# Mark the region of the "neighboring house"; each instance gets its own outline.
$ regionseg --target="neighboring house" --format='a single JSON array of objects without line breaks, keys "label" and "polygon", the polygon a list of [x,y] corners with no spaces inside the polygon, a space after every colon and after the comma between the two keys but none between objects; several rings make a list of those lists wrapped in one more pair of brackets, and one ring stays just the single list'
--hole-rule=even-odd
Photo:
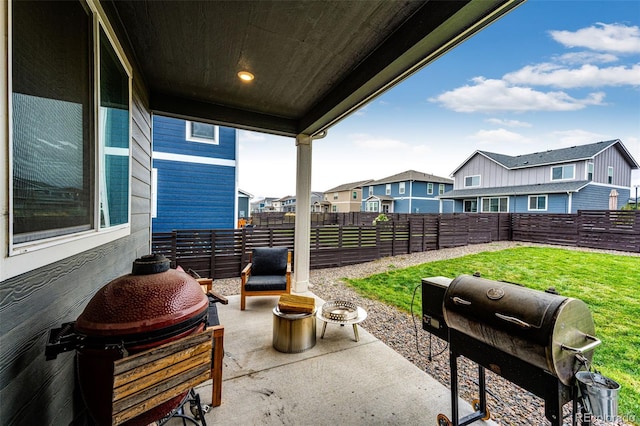
[{"label": "neighboring house", "polygon": [[237,133],[235,129],[204,123],[154,115],[153,120],[153,171],[152,226],[153,232],[169,232],[176,229],[224,229],[235,228],[237,221]]},{"label": "neighboring house", "polygon": [[444,200],[454,200],[456,212],[518,212],[541,213],[575,213],[579,210],[596,210],[609,209],[610,195],[614,189],[618,194],[614,209],[619,209],[626,203],[630,196],[631,171],[640,167],[619,139],[516,156],[511,156],[483,151],[476,151],[454,171],[454,189],[440,197]]},{"label": "neighboring house", "polygon": [[368,182],[363,188],[363,194],[362,211],[386,213],[444,213],[451,212],[453,207],[452,202],[440,203],[439,196],[453,188],[453,180],[413,170],[409,170],[404,172],[378,180]]},{"label": "neighboring house", "polygon": [[363,186],[372,181],[371,179],[367,180],[349,183],[344,184],[328,190],[324,192],[324,202],[328,204],[331,212],[347,213],[350,212],[357,212],[361,211],[363,196]]},{"label": "neighboring house", "polygon": [[237,218],[242,220],[242,218],[247,219],[250,215],[250,199],[253,198],[253,195],[245,191],[238,189],[237,196],[238,213]]},{"label": "neighboring house", "polygon": [[[274,201],[274,211],[289,213],[293,213],[296,212],[296,197],[289,195]],[[316,208],[317,210],[317,205],[322,202],[323,193],[319,192],[311,192],[310,201],[312,212]]]},{"label": "neighboring house", "polygon": [[279,203],[276,203],[277,199],[272,197],[266,197],[250,203],[251,209],[251,213],[255,213],[272,212],[276,211],[274,205],[275,202],[279,207]]}]

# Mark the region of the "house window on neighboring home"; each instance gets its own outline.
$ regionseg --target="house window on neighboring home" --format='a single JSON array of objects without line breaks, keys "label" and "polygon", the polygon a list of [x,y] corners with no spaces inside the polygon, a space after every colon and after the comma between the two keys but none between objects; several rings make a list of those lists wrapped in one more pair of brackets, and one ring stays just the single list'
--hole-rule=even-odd
[{"label": "house window on neighboring home", "polygon": [[212,124],[198,122],[192,121],[186,121],[186,140],[191,141],[212,144],[219,144],[219,127]]},{"label": "house window on neighboring home", "polygon": [[332,212],[336,212],[338,211],[337,206],[338,205],[332,205],[331,208],[332,208]]},{"label": "house window on neighboring home", "polygon": [[386,184],[385,189],[385,194],[387,195],[391,195],[391,184]]},{"label": "house window on neighboring home", "polygon": [[547,211],[547,195],[536,195],[534,196],[528,196],[528,211]]},{"label": "house window on neighboring home", "polygon": [[588,162],[587,165],[587,180],[591,181],[593,180],[594,168],[594,163],[592,162]]},{"label": "house window on neighboring home", "polygon": [[373,195],[374,190],[373,186],[369,186],[368,193],[369,196]]},{"label": "house window on neighboring home", "polygon": [[[131,73],[105,33],[100,19],[94,20],[91,10],[78,2],[53,1],[49,2],[12,2],[11,47],[11,157],[11,224],[10,235],[11,251],[16,254],[61,243],[71,243],[71,235],[96,236],[99,229],[127,229],[130,213],[130,109]],[[94,65],[94,56],[98,58],[97,69]]]},{"label": "house window on neighboring home", "polygon": [[551,180],[565,180],[574,179],[575,165],[565,165],[563,166],[552,167],[551,172]]},{"label": "house window on neighboring home", "polygon": [[445,185],[443,184],[439,184],[439,195],[440,195],[444,194],[445,190]]},{"label": "house window on neighboring home", "polygon": [[338,200],[338,197],[339,195],[336,191],[333,195],[333,200]]},{"label": "house window on neighboring home", "polygon": [[490,198],[482,198],[482,212],[508,212],[508,197],[492,197]]},{"label": "house window on neighboring home", "polygon": [[399,185],[399,194],[405,194],[405,182],[400,182]]},{"label": "house window on neighboring home", "polygon": [[613,167],[609,165],[607,175],[607,180],[608,184],[612,184],[613,182]]},{"label": "house window on neighboring home", "polygon": [[378,212],[379,210],[379,201],[367,201],[365,205],[365,210],[368,212]]},{"label": "house window on neighboring home", "polygon": [[477,200],[475,199],[472,199],[468,200],[464,200],[463,203],[463,211],[469,213],[477,213]]},{"label": "house window on neighboring home", "polygon": [[464,179],[464,186],[467,187],[475,187],[480,186],[480,175],[475,175],[471,176],[466,176]]},{"label": "house window on neighboring home", "polygon": [[429,195],[433,194],[433,183],[427,183],[427,194]]},{"label": "house window on neighboring home", "polygon": [[357,200],[358,198],[358,193],[357,191],[353,191],[352,194],[352,198],[353,200]]}]

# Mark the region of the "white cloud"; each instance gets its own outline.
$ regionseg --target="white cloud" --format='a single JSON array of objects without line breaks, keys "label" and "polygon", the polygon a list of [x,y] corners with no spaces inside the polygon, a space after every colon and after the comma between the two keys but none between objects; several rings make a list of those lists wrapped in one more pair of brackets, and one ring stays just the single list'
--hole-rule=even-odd
[{"label": "white cloud", "polygon": [[480,130],[468,138],[474,140],[480,144],[492,144],[490,145],[499,144],[512,144],[516,143],[520,144],[530,142],[527,138],[520,134],[501,128],[500,129],[488,130]]},{"label": "white cloud", "polygon": [[239,142],[259,142],[264,141],[267,139],[267,135],[263,133],[247,131],[245,130],[240,130],[238,133],[238,138]]},{"label": "white cloud", "polygon": [[621,24],[610,24],[598,23],[593,26],[580,29],[574,32],[570,31],[550,31],[550,34],[553,39],[567,47],[576,47],[585,48],[596,51],[626,54],[635,54],[640,53],[640,27],[636,26],[628,26]]},{"label": "white cloud", "polygon": [[578,129],[571,129],[573,130],[556,131],[551,133],[550,137],[555,140],[561,145],[566,147],[593,143],[597,141],[609,140],[616,139],[610,135],[601,134]]},{"label": "white cloud", "polygon": [[439,103],[449,109],[459,112],[484,112],[507,111],[517,112],[534,111],[573,111],[582,109],[589,105],[603,105],[604,93],[592,93],[583,99],[576,99],[563,92],[542,92],[526,87],[511,86],[506,81],[476,77],[473,81],[475,85],[467,85],[444,93],[434,98],[430,98],[429,101]]},{"label": "white cloud", "polygon": [[517,71],[505,75],[503,79],[509,83],[514,84],[520,84],[550,86],[564,88],[597,87],[630,85],[633,86],[640,86],[640,64],[636,64],[630,67],[622,66],[600,68],[594,65],[584,65],[579,68],[574,69],[570,69],[551,63],[543,63],[537,65],[527,66]]},{"label": "white cloud", "polygon": [[494,118],[492,118],[485,120],[487,123],[494,124],[502,126],[511,127],[531,127],[533,126],[529,123],[525,122],[516,120],[510,120]]},{"label": "white cloud", "polygon": [[598,63],[608,63],[618,61],[619,57],[613,54],[609,53],[600,53],[585,51],[580,52],[572,52],[557,56],[553,59],[557,62],[568,64],[575,64]]}]

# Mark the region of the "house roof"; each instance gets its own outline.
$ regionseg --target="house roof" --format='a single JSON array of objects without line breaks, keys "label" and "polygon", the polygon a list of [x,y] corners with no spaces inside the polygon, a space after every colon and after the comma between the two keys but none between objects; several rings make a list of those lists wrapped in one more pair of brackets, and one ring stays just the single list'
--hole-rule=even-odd
[{"label": "house roof", "polygon": [[439,196],[440,199],[458,199],[483,196],[501,196],[524,195],[556,193],[577,192],[589,184],[589,181],[576,181],[538,184],[514,186],[496,187],[487,188],[451,190]]},{"label": "house roof", "polygon": [[390,196],[386,195],[370,195],[364,200],[367,201],[368,201],[372,199],[378,199],[382,201],[394,201],[394,198]]},{"label": "house roof", "polygon": [[448,178],[436,176],[434,175],[416,171],[414,170],[409,170],[390,176],[369,183],[373,185],[389,183],[407,181],[418,181],[440,183],[444,183],[453,184],[453,180]]},{"label": "house roof", "polygon": [[[100,3],[141,77],[135,84],[143,84],[149,91],[149,106],[154,113],[288,136],[300,134],[318,135],[346,116],[428,64],[517,6],[525,0],[403,1],[376,0],[310,1],[255,0],[231,1],[210,1],[102,0]],[[246,85],[237,78],[237,73],[244,70],[255,74],[255,79]]]},{"label": "house roof", "polygon": [[362,187],[368,183],[373,181],[374,180],[369,179],[367,180],[366,180],[354,182],[343,184],[341,185],[325,191],[325,193],[339,192],[344,191],[349,191],[357,188],[361,188]]},{"label": "house roof", "polygon": [[459,166],[452,174],[454,174],[472,158],[476,155],[482,155],[507,169],[516,169],[563,163],[574,161],[585,160],[591,159],[612,146],[616,146],[634,170],[640,167],[636,161],[618,138],[614,140],[603,141],[590,144],[574,146],[568,148],[564,148],[522,155],[512,156],[485,151],[477,150]]}]

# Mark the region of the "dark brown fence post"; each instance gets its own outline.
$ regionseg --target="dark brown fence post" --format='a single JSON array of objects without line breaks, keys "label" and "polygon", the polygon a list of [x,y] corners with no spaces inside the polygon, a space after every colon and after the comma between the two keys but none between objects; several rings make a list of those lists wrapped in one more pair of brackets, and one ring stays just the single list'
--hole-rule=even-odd
[{"label": "dark brown fence post", "polygon": [[172,234],[171,241],[171,256],[172,260],[175,262],[176,266],[178,261],[177,256],[177,231],[173,230],[171,234]]},{"label": "dark brown fence post", "polygon": [[210,236],[210,241],[209,241],[211,252],[210,260],[209,264],[210,272],[210,276],[209,278],[215,279],[215,266],[216,262],[215,259],[216,255],[215,234],[215,230],[211,230],[209,234]]}]

